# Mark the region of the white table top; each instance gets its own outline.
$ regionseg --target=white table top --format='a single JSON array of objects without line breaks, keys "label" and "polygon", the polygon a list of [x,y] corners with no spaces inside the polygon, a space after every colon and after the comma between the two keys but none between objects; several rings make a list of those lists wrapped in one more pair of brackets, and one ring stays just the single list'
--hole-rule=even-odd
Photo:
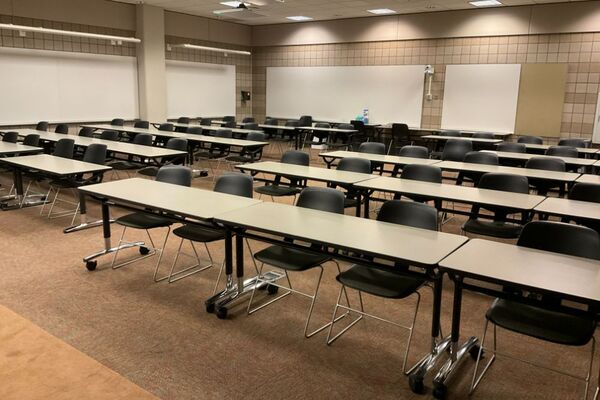
[{"label": "white table top", "polygon": [[592,183],[596,184],[600,184],[600,175],[586,174],[582,174],[577,180],[577,182]]},{"label": "white table top", "polygon": [[194,141],[213,144],[219,144],[228,145],[234,147],[263,147],[268,145],[270,143],[267,142],[228,138],[222,138],[211,136],[190,134],[186,134],[180,133],[178,137],[184,138],[190,141]]},{"label": "white table top", "polygon": [[[525,147],[528,149],[545,150],[546,150],[551,147],[551,145],[539,144],[531,144],[525,143]],[[579,153],[584,154],[593,154],[597,153],[600,149],[590,148],[586,148],[578,147],[577,149]]]},{"label": "white table top", "polygon": [[390,177],[378,177],[366,181],[355,184],[356,187],[380,191],[405,194],[422,195],[438,199],[460,202],[471,204],[490,205],[514,208],[527,211],[532,210],[546,198],[542,196],[484,189],[473,187],[417,181]]},{"label": "white table top", "polygon": [[420,229],[341,214],[337,214],[270,202],[264,202],[248,208],[219,215],[216,219],[223,222],[263,232],[316,243],[323,243],[334,247],[351,250],[389,259],[409,261],[421,265],[435,266],[440,260],[465,243],[466,237],[445,233]]},{"label": "white table top", "polygon": [[164,131],[160,131],[154,128],[138,128],[130,126],[115,126],[108,124],[85,124],[80,126],[94,129],[99,130],[114,130],[119,132],[138,133],[144,133],[148,134],[155,135],[159,132],[166,132]]},{"label": "white table top", "polygon": [[252,130],[236,128],[225,128],[218,126],[192,124],[172,123],[174,127],[184,128],[188,128],[197,127],[204,129],[202,130],[216,131],[225,129],[230,130],[234,133],[248,134],[249,133],[264,133],[260,130]]},{"label": "white table top", "polygon": [[600,301],[600,261],[537,250],[509,244],[478,239],[471,239],[468,243],[440,262],[441,267],[468,277],[489,281],[512,284],[532,289],[542,290],[564,295],[583,300]]},{"label": "white table top", "polygon": [[452,136],[430,135],[425,135],[420,137],[423,139],[431,140],[446,141],[452,139],[465,140],[477,143],[498,144],[504,141],[500,139],[494,139],[476,138],[465,136]]},{"label": "white table top", "polygon": [[33,155],[4,158],[0,159],[0,162],[12,165],[60,176],[65,176],[104,171],[111,170],[111,167],[70,159],[63,158],[45,154]]},{"label": "white table top", "polygon": [[277,125],[259,124],[260,129],[261,128],[270,129],[278,129],[283,130],[292,131],[296,130],[296,127],[292,126]]},{"label": "white table top", "polygon": [[319,156],[324,157],[330,157],[336,159],[341,159],[351,157],[365,159],[369,160],[373,162],[378,162],[386,164],[399,165],[417,164],[430,165],[436,164],[440,162],[440,160],[426,159],[419,158],[384,155],[365,153],[346,151],[333,151],[329,152],[320,153]]},{"label": "white table top", "polygon": [[[492,133],[496,137],[505,138],[514,134],[510,132],[496,132],[482,131],[462,130],[458,130],[464,135],[472,135],[476,133]],[[437,133],[435,134],[442,132],[451,131],[450,129],[434,128],[409,127],[410,131],[430,132]],[[385,126],[386,128],[391,129],[392,125],[390,124]]]},{"label": "white table top", "polygon": [[19,143],[1,142],[0,140],[0,155],[18,154],[31,153],[35,153],[43,151],[41,147],[27,146]]},{"label": "white table top", "polygon": [[375,178],[375,175],[367,174],[316,167],[296,165],[292,164],[286,164],[278,162],[265,161],[261,162],[239,165],[234,166],[238,169],[253,172],[259,172],[276,175],[282,175],[288,177],[292,177],[301,178],[324,182],[328,182],[342,184],[353,184],[362,181]]},{"label": "white table top", "polygon": [[355,129],[349,129],[329,128],[325,128],[310,126],[303,126],[301,127],[300,127],[295,128],[301,130],[322,131],[338,133],[354,133],[359,131]]},{"label": "white table top", "polygon": [[540,179],[554,180],[566,182],[573,182],[581,175],[578,173],[566,172],[550,171],[526,168],[512,167],[471,163],[448,161],[443,161],[435,165],[445,170],[456,171],[485,172],[506,173]]},{"label": "white table top", "polygon": [[164,211],[195,219],[204,220],[212,219],[216,215],[226,212],[247,207],[261,202],[258,200],[211,191],[138,178],[124,179],[82,187],[79,190],[87,194],[110,199],[115,201]]},{"label": "white table top", "polygon": [[534,157],[538,157],[557,158],[562,159],[565,163],[574,165],[585,166],[591,166],[597,161],[593,159],[580,158],[564,157],[530,154],[531,153],[524,153],[506,152],[500,151],[482,150],[497,154],[499,158],[511,159],[524,160],[528,160]]},{"label": "white table top", "polygon": [[592,202],[573,200],[565,198],[559,198],[547,197],[542,203],[535,207],[535,211],[553,215],[564,216],[587,218],[589,219],[600,220],[600,203],[596,203]]}]

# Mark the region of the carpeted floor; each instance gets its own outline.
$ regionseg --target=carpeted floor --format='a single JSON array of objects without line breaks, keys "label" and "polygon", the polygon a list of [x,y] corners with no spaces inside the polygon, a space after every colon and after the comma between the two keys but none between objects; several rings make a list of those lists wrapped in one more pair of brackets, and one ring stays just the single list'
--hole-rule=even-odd
[{"label": "carpeted floor", "polygon": [[[325,399],[414,399],[427,398],[412,393],[400,369],[407,336],[406,331],[372,320],[362,321],[330,347],[325,344],[325,332],[304,340],[302,330],[309,302],[300,296],[291,296],[248,317],[241,306],[225,322],[204,311],[203,301],[211,295],[218,272],[217,267],[176,283],[153,283],[152,276],[155,259],[151,258],[119,270],[110,270],[110,257],[103,258],[95,272],[88,272],[81,262],[82,257],[101,248],[103,244],[101,230],[95,229],[64,235],[61,229],[70,223],[68,218],[49,220],[38,216],[39,208],[0,212],[0,241],[3,251],[1,262],[0,303],[162,399]],[[580,399],[583,389],[581,382],[499,357],[472,399]],[[499,349],[581,375],[585,374],[590,348],[567,348],[548,345],[499,331]],[[463,337],[482,334],[485,310],[493,299],[467,292],[463,304]],[[424,288],[410,359],[413,363],[428,350],[431,307],[431,292]],[[415,300],[411,298],[400,301],[366,298],[366,310],[407,323]],[[314,323],[329,321],[339,289],[332,263],[326,270]],[[452,386],[448,399],[466,399],[474,362],[468,361]],[[449,331],[452,293],[451,283],[445,282],[442,321],[445,334]],[[311,288],[316,281],[316,271],[292,275],[292,282],[299,288]],[[172,236],[165,254],[164,267],[170,266],[178,240]],[[457,217],[444,225],[443,231],[458,233],[463,217]],[[216,261],[222,261],[222,242],[209,245]],[[212,188],[212,178],[195,179],[194,186]],[[16,375],[0,371],[0,388]],[[145,240],[142,232],[130,231],[127,238]],[[90,215],[99,216],[98,206],[91,204]],[[264,244],[252,243],[253,251],[262,248]],[[120,228],[113,225],[113,237],[120,233]],[[31,385],[44,385],[32,379]],[[246,252],[247,266],[251,257]],[[5,176],[1,182],[11,182]]]}]

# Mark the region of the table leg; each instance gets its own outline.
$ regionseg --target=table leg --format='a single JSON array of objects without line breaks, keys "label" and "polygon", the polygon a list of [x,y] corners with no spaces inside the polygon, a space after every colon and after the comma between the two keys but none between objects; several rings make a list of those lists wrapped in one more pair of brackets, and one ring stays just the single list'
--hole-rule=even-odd
[{"label": "table leg", "polygon": [[47,202],[43,196],[40,201],[40,196],[33,196],[25,198],[24,194],[23,183],[22,170],[17,167],[13,167],[13,181],[15,188],[16,196],[12,196],[12,195],[1,198],[2,203],[1,206],[3,210],[11,210],[20,208],[31,207],[41,205]]},{"label": "table leg", "polygon": [[356,192],[356,202],[357,202],[356,206],[355,215],[356,217],[360,217],[361,211],[361,205],[362,191],[358,190]]},{"label": "table leg", "polygon": [[[103,225],[103,220],[88,221],[87,216],[87,211],[86,196],[80,191],[78,191],[79,195],[80,211],[80,223],[66,228],[62,231],[66,234]],[[110,224],[114,222],[113,219],[109,219]]]},{"label": "table leg", "polygon": [[371,193],[367,190],[365,190],[363,198],[364,203],[363,207],[364,207],[363,213],[363,217],[369,219],[370,205],[370,197]]}]

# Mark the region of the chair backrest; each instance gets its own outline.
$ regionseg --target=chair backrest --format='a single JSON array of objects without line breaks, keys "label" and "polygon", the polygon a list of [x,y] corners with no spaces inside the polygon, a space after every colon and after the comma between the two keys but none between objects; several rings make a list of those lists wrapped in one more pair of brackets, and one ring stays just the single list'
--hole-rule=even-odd
[{"label": "chair backrest", "polygon": [[255,118],[253,117],[244,117],[242,121],[242,123],[246,124],[247,123],[253,123],[255,122]]},{"label": "chair backrest", "polygon": [[196,134],[200,135],[203,134],[203,130],[202,128],[198,126],[193,126],[195,127],[188,127],[187,129],[187,133],[192,134]]},{"label": "chair backrest", "polygon": [[68,124],[60,123],[61,124],[57,124],[55,128],[55,133],[64,134],[68,134],[69,130],[69,128]]},{"label": "chair backrest", "polygon": [[39,145],[40,135],[36,134],[29,134],[25,136],[23,142],[24,145],[33,146],[37,146]]},{"label": "chair backrest", "polygon": [[353,130],[355,129],[353,125],[348,123],[341,123],[337,125],[337,128],[340,129]]},{"label": "chair backrest", "polygon": [[422,203],[397,200],[390,200],[383,204],[377,216],[377,220],[380,221],[409,226],[417,228],[432,230],[438,230],[438,222],[437,211],[435,207]]},{"label": "chair backrest", "polygon": [[312,126],[313,121],[312,116],[306,115],[304,115],[300,117],[298,121],[299,126]]},{"label": "chair backrest", "polygon": [[222,119],[223,121],[228,122],[234,122],[236,121],[236,117],[234,116],[224,116]]},{"label": "chair backrest", "polygon": [[123,126],[124,124],[124,119],[119,118],[115,118],[111,121],[110,125],[117,126]]},{"label": "chair backrest", "polygon": [[531,136],[527,135],[525,136],[520,136],[517,140],[518,143],[529,144],[543,144],[543,138],[538,136]]},{"label": "chair backrest", "polygon": [[545,170],[551,171],[566,172],[566,163],[562,159],[556,158],[536,157],[532,157],[525,163],[525,168]]},{"label": "chair backrest", "polygon": [[161,123],[158,129],[162,131],[167,131],[172,132],[174,129],[174,125],[171,123]]},{"label": "chair backrest", "polygon": [[568,157],[577,158],[578,156],[578,151],[575,147],[565,146],[552,146],[547,149],[545,153],[546,155],[562,157]]},{"label": "chair backrest", "polygon": [[149,129],[150,123],[149,125],[149,121],[141,120],[134,122],[134,127],[136,128]]},{"label": "chair backrest", "polygon": [[199,123],[200,121],[200,125],[205,126],[210,126],[212,123],[212,119],[210,118],[200,118]]},{"label": "chair backrest", "polygon": [[50,124],[46,121],[41,121],[36,124],[36,130],[44,131],[48,131],[49,125]]},{"label": "chair backrest", "polygon": [[498,145],[496,149],[498,151],[506,152],[521,153],[526,153],[527,148],[525,144],[520,142],[519,143],[509,142],[503,142]]},{"label": "chair backrest", "polygon": [[246,140],[252,141],[263,142],[266,140],[266,136],[264,133],[260,132],[251,132],[246,136]]},{"label": "chair backrest", "polygon": [[288,150],[282,155],[281,160],[282,163],[289,164],[308,166],[310,162],[310,157],[308,153],[296,150]]},{"label": "chair backrest", "polygon": [[153,139],[151,134],[141,133],[139,133],[134,137],[133,142],[135,144],[150,146],[153,144]]},{"label": "chair backrest", "polygon": [[218,177],[213,190],[217,192],[240,196],[249,198],[253,198],[253,178],[249,175],[237,172],[229,172]]},{"label": "chair backrest", "polygon": [[403,138],[401,137],[407,138],[409,135],[409,128],[407,124],[403,123],[393,123],[392,126],[391,131],[392,137],[396,139],[399,138]]},{"label": "chair backrest", "polygon": [[105,144],[93,143],[86,148],[82,161],[91,163],[104,165],[106,163],[107,147]]},{"label": "chair backrest", "polygon": [[72,139],[65,138],[57,141],[53,153],[54,156],[65,158],[73,158],[74,148],[74,140]]},{"label": "chair backrest", "polygon": [[516,245],[541,250],[554,252],[573,256],[582,257],[600,260],[600,234],[591,228],[566,223],[547,221],[532,221],[524,226]]},{"label": "chair backrest", "polygon": [[473,152],[468,152],[465,156],[463,161],[467,163],[483,164],[490,165],[499,165],[499,159],[497,155],[493,153],[486,152],[472,151]]},{"label": "chair backrest", "polygon": [[82,127],[79,132],[78,135],[78,136],[85,137],[93,137],[94,131],[94,129],[89,127]]},{"label": "chair backrest", "polygon": [[225,123],[221,125],[223,126],[221,127],[228,128],[236,128],[237,124],[236,125],[236,121],[225,121]]},{"label": "chair backrest", "polygon": [[427,182],[438,183],[442,183],[442,171],[439,167],[432,165],[410,164],[402,168],[401,178],[404,179],[414,180]]},{"label": "chair backrest", "polygon": [[316,128],[329,128],[331,127],[329,123],[325,122],[318,122],[314,124],[315,129]]},{"label": "chair backrest", "polygon": [[586,140],[579,138],[563,138],[565,139],[560,139],[558,143],[559,146],[567,146],[579,148],[583,148],[587,147],[588,142]]},{"label": "chair backrest", "polygon": [[340,160],[336,170],[345,171],[369,174],[371,173],[371,164],[370,160],[364,159],[362,158],[348,157]]},{"label": "chair backrest", "polygon": [[455,130],[447,130],[439,132],[440,136],[451,137],[461,137],[462,135],[463,134],[459,131]]},{"label": "chair backrest", "polygon": [[229,129],[220,129],[216,131],[215,136],[215,137],[224,138],[232,138],[232,131]]},{"label": "chair backrest", "polygon": [[473,133],[472,137],[474,138],[483,139],[494,139],[494,135],[493,133],[481,132],[476,132],[478,133]]},{"label": "chair backrest", "polygon": [[190,118],[188,117],[180,117],[177,119],[177,123],[184,124],[189,124],[190,122]]},{"label": "chair backrest", "polygon": [[17,143],[18,139],[18,132],[12,131],[7,131],[9,132],[5,132],[2,138],[3,143],[4,142]]},{"label": "chair backrest", "polygon": [[408,145],[400,148],[398,154],[399,156],[417,158],[421,158],[425,159],[429,158],[429,151],[427,147],[421,146]]},{"label": "chair backrest", "polygon": [[118,131],[112,130],[106,130],[102,132],[100,136],[100,139],[114,141],[119,141],[120,135]]},{"label": "chair backrest", "polygon": [[190,187],[192,182],[192,170],[188,167],[176,165],[165,165],[160,168],[157,172],[155,179],[156,181],[178,185]]},{"label": "chair backrest", "polygon": [[513,174],[501,173],[486,173],[481,178],[478,185],[479,189],[485,189],[498,190],[517,193],[522,193],[526,194],[529,193],[529,185],[527,177]]},{"label": "chair backrest", "polygon": [[307,187],[300,193],[297,201],[296,206],[306,208],[335,213],[342,214],[344,213],[344,194],[340,191],[331,188],[315,187]]},{"label": "chair backrest", "polygon": [[169,149],[174,150],[187,151],[187,139],[181,138],[172,138],[167,141],[167,142],[165,147]]},{"label": "chair backrest", "polygon": [[451,161],[463,161],[466,154],[473,150],[471,142],[467,140],[457,139],[450,139],[446,141],[441,157],[442,160]]},{"label": "chair backrest", "polygon": [[580,182],[577,182],[571,189],[568,195],[569,199],[600,203],[600,184]]},{"label": "chair backrest", "polygon": [[264,124],[267,125],[278,125],[278,120],[274,118],[266,118]]},{"label": "chair backrest", "polygon": [[384,155],[386,151],[386,147],[384,143],[376,142],[362,142],[358,148],[358,152],[363,153]]},{"label": "chair backrest", "polygon": [[358,132],[363,133],[365,132],[365,126],[364,121],[358,120],[353,120],[350,122],[354,129],[356,129]]},{"label": "chair backrest", "polygon": [[300,126],[299,121],[295,120],[287,120],[285,124],[286,127],[296,127]]},{"label": "chair backrest", "polygon": [[259,130],[259,124],[254,122],[249,122],[251,123],[246,123],[243,125],[243,129],[250,130]]}]

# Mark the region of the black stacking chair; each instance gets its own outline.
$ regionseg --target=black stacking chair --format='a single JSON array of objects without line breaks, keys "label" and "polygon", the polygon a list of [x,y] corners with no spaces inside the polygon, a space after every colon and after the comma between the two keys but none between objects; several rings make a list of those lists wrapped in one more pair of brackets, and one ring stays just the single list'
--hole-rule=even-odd
[{"label": "black stacking chair", "polygon": [[547,149],[545,154],[550,156],[565,157],[577,158],[579,153],[577,149],[573,147],[567,146],[552,146]]},{"label": "black stacking chair", "polygon": [[94,129],[89,127],[82,127],[79,132],[78,135],[78,136],[85,137],[93,137],[94,133]]},{"label": "black stacking chair", "polygon": [[233,129],[237,127],[237,124],[235,120],[231,121],[224,121],[224,122],[221,126],[222,128],[226,128]]},{"label": "black stacking chair", "polygon": [[168,157],[163,157],[161,161],[161,165],[157,166],[151,166],[140,169],[138,173],[145,176],[153,177],[157,176],[158,171],[160,167],[168,165],[173,165],[184,164],[187,156],[188,143],[186,139],[180,138],[172,138],[167,141],[165,148],[169,149],[182,151],[187,153],[183,155],[172,156]]},{"label": "black stacking chair", "polygon": [[443,130],[445,131],[440,131],[440,136],[451,137],[461,137],[462,135],[463,134],[459,131],[455,130]]},{"label": "black stacking chair", "polygon": [[[108,165],[113,168],[114,173],[118,176],[118,171],[126,171],[137,170],[145,167],[148,164],[144,160],[136,156],[130,155],[127,160],[118,160],[113,162]],[[133,144],[147,146],[152,146],[153,139],[151,134],[139,133],[133,139]]]},{"label": "black stacking chair", "polygon": [[41,121],[37,123],[35,130],[46,131],[48,131],[49,127],[49,123],[46,121]]},{"label": "black stacking chair", "polygon": [[[123,226],[123,230],[117,245],[118,249],[114,254],[111,266],[114,270],[152,256],[158,252],[159,256],[156,263],[153,279],[156,282],[166,278],[158,278],[158,274],[165,247],[171,231],[171,226],[175,221],[167,215],[149,212],[138,211],[133,213],[127,214],[114,220],[117,225]],[[192,170],[186,167],[169,165],[161,167],[156,174],[156,181],[163,182],[169,184],[191,187],[192,175]],[[142,242],[125,242],[123,239],[128,228],[146,231],[151,246],[147,246]],[[125,248],[139,247],[140,256],[120,263],[121,264],[115,264],[123,243],[125,243]],[[150,234],[150,230],[167,227],[168,229],[161,248],[157,248]],[[168,195],[168,187],[165,187],[165,195]]]},{"label": "black stacking chair", "polygon": [[529,144],[543,144],[543,138],[538,136],[520,136],[517,140],[518,143]]},{"label": "black stacking chair", "polygon": [[441,154],[441,159],[445,161],[455,161],[462,162],[467,153],[473,151],[472,144],[470,141],[461,139],[448,139],[445,144],[443,150]]},{"label": "black stacking chair", "polygon": [[[230,145],[220,144],[211,143],[208,149],[200,151],[195,154],[195,159],[197,160],[202,158],[207,160],[209,167],[212,171],[213,177],[216,177],[215,168],[218,168],[222,159],[224,159],[230,155]],[[216,131],[214,136],[218,138],[232,138],[232,131],[229,129],[220,129]],[[211,161],[213,160],[217,160],[217,166],[213,168]]]},{"label": "black stacking chair", "polygon": [[[527,221],[528,217],[527,213],[522,213],[522,224],[518,224],[507,222],[507,215],[516,213],[521,211],[504,207],[500,207],[473,205],[471,211],[469,218],[462,226],[463,233],[468,233],[505,239],[514,239],[518,238],[521,232],[523,224]],[[478,187],[481,189],[497,190],[518,193],[529,194],[529,185],[527,177],[517,175],[501,173],[487,173],[481,177]],[[492,221],[486,220],[480,218],[480,208],[494,213]]]},{"label": "black stacking chair", "polygon": [[[354,139],[355,133],[332,132],[331,134],[327,136],[327,149],[340,149],[350,150]],[[341,123],[336,126],[337,129],[354,130],[355,129],[353,125],[348,123]]]},{"label": "black stacking chair", "polygon": [[[472,134],[472,138],[477,139],[494,139],[494,135],[493,133],[481,132],[477,132]],[[489,143],[483,143],[473,142],[472,141],[474,150],[493,149],[494,145]]]},{"label": "black stacking chair", "polygon": [[[340,159],[336,169],[340,171],[346,171],[367,174],[371,174],[371,162],[366,159],[351,157]],[[344,207],[348,208],[358,206],[357,192],[353,185],[340,184],[339,186],[346,190],[344,202]],[[331,185],[332,189],[336,187],[336,185]]]},{"label": "black stacking chair", "polygon": [[134,122],[134,127],[137,128],[145,129],[149,129],[150,126],[149,121],[141,120]]},{"label": "black stacking chair", "polygon": [[[295,138],[295,135],[300,134],[297,132],[291,133],[288,131],[282,131],[276,133],[269,139],[275,143],[281,155],[284,151],[284,145],[288,145],[285,147],[291,147],[291,144]],[[287,120],[284,125],[287,127],[298,127],[299,125],[298,121],[292,120]]]},{"label": "black stacking chair", "polygon": [[24,137],[23,144],[28,146],[32,146],[36,147],[39,146],[40,139],[40,135],[36,134],[29,134]]},{"label": "black stacking chair", "polygon": [[[473,151],[466,154],[463,161],[466,163],[470,163],[490,165],[499,165],[499,160],[497,155],[493,153]],[[475,187],[477,186],[479,181],[484,173],[480,172],[472,171],[461,171],[458,175],[456,184],[461,186],[465,178],[472,181]]]},{"label": "black stacking chair", "polygon": [[[330,133],[326,131],[315,129],[318,128],[331,128],[330,124],[325,122],[319,122],[314,124],[314,129],[311,131],[306,131],[305,135],[303,140],[302,147],[306,146],[310,149],[312,145],[326,144],[328,140]],[[318,141],[313,140],[318,138]]]},{"label": "black stacking chair", "polygon": [[588,143],[586,140],[578,138],[566,138],[564,139],[560,139],[558,143],[559,146],[566,146],[578,148],[584,148],[588,147]]},{"label": "black stacking chair", "polygon": [[[407,145],[400,148],[398,152],[398,156],[405,157],[417,158],[428,159],[429,157],[429,150],[427,147],[421,146]],[[405,165],[395,165],[393,169],[392,176],[396,177],[398,173]]]},{"label": "black stacking chair", "polygon": [[[385,144],[378,142],[364,142],[359,145],[358,150],[359,153],[376,154],[381,155],[385,155],[386,151]],[[384,164],[380,162],[373,162],[372,160],[371,165],[372,172],[379,171],[380,176],[383,172]]]},{"label": "black stacking chair", "polygon": [[[304,329],[304,336],[308,338],[330,326],[330,322],[312,331],[308,331],[323,273],[323,264],[329,261],[335,262],[340,273],[339,264],[331,257],[310,251],[310,246],[305,249],[295,249],[276,245],[272,245],[254,254],[254,258],[261,263],[254,288],[248,306],[248,314],[251,314],[283,298],[292,293],[296,293],[311,299],[310,305]],[[311,187],[303,189],[295,206],[340,214],[344,214],[344,195],[339,191],[328,188]],[[309,294],[292,288],[289,272],[304,272],[318,267],[320,272],[314,293]],[[252,308],[257,288],[265,285],[269,285],[269,292],[273,293],[270,287],[283,288],[286,292],[255,308]],[[262,279],[264,266],[265,264],[275,267],[284,271],[288,287]]]},{"label": "black stacking chair", "polygon": [[[600,184],[577,182],[571,189],[568,196],[569,199],[596,203],[600,203]],[[568,222],[572,221],[578,224],[583,225],[595,230],[600,233],[600,223],[598,220],[576,217],[563,217],[562,222]]]},{"label": "black stacking chair", "polygon": [[[250,147],[246,147],[241,150],[239,155],[232,155],[225,158],[226,161],[232,163],[250,163],[258,161],[262,158],[263,150],[263,146],[252,146]],[[265,142],[266,140],[266,135],[261,132],[251,132],[247,135],[246,140],[250,141]]]},{"label": "black stacking chair", "polygon": [[[527,153],[527,148],[524,143],[504,142],[499,144],[496,148],[497,151],[517,153]],[[524,164],[523,160],[511,159],[501,159],[500,164],[504,166],[518,167],[522,167]]]},{"label": "black stacking chair", "polygon": [[18,136],[18,132],[12,131],[8,131],[7,133],[6,131],[2,137],[2,142],[15,143],[17,143],[19,135]]},{"label": "black stacking chair", "polygon": [[234,116],[224,116],[222,119],[222,121],[227,122],[234,122],[236,121],[236,117]]},{"label": "black stacking chair", "polygon": [[308,127],[312,126],[313,122],[312,116],[306,115],[302,115],[298,121],[298,125],[296,126],[304,127]]},{"label": "black stacking chair", "polygon": [[63,138],[57,141],[52,154],[53,156],[72,159],[74,154],[74,139]]},{"label": "black stacking chair", "polygon": [[57,124],[55,128],[55,133],[62,134],[68,134],[69,132],[69,128],[68,124],[66,124],[60,123],[62,124]]},{"label": "black stacking chair", "polygon": [[[353,326],[365,317],[371,317],[390,324],[407,329],[409,332],[402,367],[403,372],[407,375],[406,365],[410,349],[412,335],[420,303],[420,294],[418,290],[426,284],[426,280],[421,278],[403,275],[399,272],[409,267],[401,263],[395,264],[399,271],[390,268],[386,270],[370,267],[369,260],[365,260],[364,264],[354,264],[336,277],[341,286],[329,328],[327,339],[327,345],[331,344]],[[435,231],[437,230],[437,210],[433,207],[419,203],[392,200],[384,203],[379,212],[377,219],[379,221]],[[365,293],[379,298],[400,300],[405,299],[412,295],[416,295],[416,303],[410,325],[400,324],[365,312],[362,294]],[[343,317],[351,313],[359,314],[357,318],[334,336],[332,336],[334,324],[340,317],[336,316],[340,307],[344,312]],[[355,289],[358,293],[360,309],[351,306],[348,300],[347,288]],[[343,293],[347,304],[340,303]]]},{"label": "black stacking chair", "polygon": [[[277,174],[274,179],[273,183],[267,183],[266,185],[255,188],[255,190],[260,196],[265,195],[271,196],[271,198],[274,202],[274,197],[296,196],[302,190],[297,186],[302,186],[306,184],[299,179],[293,178],[288,178]],[[308,166],[310,161],[309,154],[301,151],[289,150],[282,155],[280,162],[286,164],[290,164]],[[285,185],[281,185],[282,178],[288,179],[289,183]]]},{"label": "black stacking chair", "polygon": [[195,127],[191,127],[187,128],[187,133],[201,135],[203,134],[203,130],[202,127],[198,126],[193,126]]},{"label": "black stacking chair", "polygon": [[[575,347],[587,346],[592,341],[588,373],[586,377],[575,376],[570,372],[557,371],[554,366],[548,367],[511,356],[509,357],[537,367],[546,369],[584,381],[585,385],[584,399],[588,399],[588,391],[592,370],[595,345],[594,333],[597,325],[597,316],[586,314],[573,315],[564,313],[552,306],[561,300],[542,296],[542,300],[525,303],[510,299],[496,299],[486,313],[486,320],[480,349],[475,366],[470,391],[474,392],[498,354],[496,342],[497,327],[546,342]],[[517,242],[518,246],[574,256],[600,260],[600,234],[590,228],[557,222],[541,221],[534,221],[526,224]],[[492,355],[481,374],[477,376],[478,368],[483,350]],[[493,327],[493,344],[491,348],[484,347],[489,322]],[[558,359],[563,359],[565,355],[561,354]],[[554,365],[557,359],[553,359]]]},{"label": "black stacking chair", "polygon": [[388,154],[392,153],[392,148],[395,150],[400,148],[406,145],[412,145],[410,138],[410,131],[408,125],[403,123],[393,123],[391,131],[391,138],[390,143],[388,149]]},{"label": "black stacking chair", "polygon": [[210,126],[212,123],[212,119],[210,118],[200,118],[199,121],[200,125],[205,126]]},{"label": "black stacking chair", "polygon": [[247,117],[243,118],[242,122],[243,124],[250,123],[255,123],[255,118],[253,117]]},{"label": "black stacking chair", "polygon": [[260,130],[259,124],[255,122],[247,122],[249,123],[244,123],[243,128],[243,129],[248,130]]},{"label": "black stacking chair", "polygon": [[[181,239],[179,245],[176,255],[168,275],[160,278],[155,278],[155,281],[166,280],[171,283],[184,278],[203,271],[214,265],[214,260],[208,246],[208,243],[223,240],[226,235],[226,231],[213,225],[207,225],[196,223],[188,223],[173,230],[173,234]],[[251,176],[236,172],[222,174],[217,179],[214,188],[215,192],[250,198],[253,198],[253,179]],[[180,255],[186,255],[194,259],[196,263],[175,271],[176,266]],[[202,243],[209,259],[209,263],[204,265],[196,248],[194,243]],[[182,247],[185,240],[189,241],[194,254],[187,254],[182,252]],[[223,271],[224,265],[223,260],[217,280],[215,282],[214,293],[217,290],[219,281]],[[246,243],[249,248],[249,243],[246,238]]]},{"label": "black stacking chair", "polygon": [[[191,120],[189,117],[180,117],[176,120],[178,124],[182,124],[189,125]],[[175,132],[186,133],[188,128],[186,127],[175,127]]]},{"label": "black stacking chair", "polygon": [[124,119],[119,118],[115,118],[111,120],[110,125],[115,126],[120,126],[120,127],[124,126]]},{"label": "black stacking chair", "polygon": [[349,145],[352,151],[356,151],[356,149],[360,144],[369,140],[370,136],[365,125],[363,121],[359,120],[353,120],[349,122],[357,132],[353,135]]},{"label": "black stacking chair", "polygon": [[[161,123],[158,128],[159,131],[170,132],[174,132],[174,125],[171,123]],[[158,134],[155,139],[155,144],[162,145],[166,145],[169,139],[168,137],[162,137]]]},{"label": "black stacking chair", "polygon": [[[526,161],[525,168],[561,172],[566,172],[566,165],[564,161],[558,158],[534,157]],[[529,185],[536,190],[538,195],[547,196],[549,189],[558,188],[560,196],[563,197],[565,193],[565,183],[560,181],[554,181],[545,179],[529,178]]]},{"label": "black stacking chair", "polygon": [[100,139],[104,140],[115,141],[119,141],[120,137],[119,132],[115,130],[106,130],[101,133],[100,138]]},{"label": "black stacking chair", "polygon": [[[442,183],[442,170],[438,167],[433,165],[409,164],[402,169],[401,178],[402,179],[414,180],[419,181],[435,183]],[[433,198],[419,195],[409,194],[411,195],[404,194],[404,196],[414,201],[422,203],[434,200]],[[437,209],[441,208],[441,202],[435,200],[435,205]],[[400,200],[401,196],[400,194],[394,194],[394,200]]]},{"label": "black stacking chair", "polygon": [[475,132],[477,133],[473,133],[472,137],[474,138],[483,139],[494,139],[494,135],[493,133],[481,132]]}]

